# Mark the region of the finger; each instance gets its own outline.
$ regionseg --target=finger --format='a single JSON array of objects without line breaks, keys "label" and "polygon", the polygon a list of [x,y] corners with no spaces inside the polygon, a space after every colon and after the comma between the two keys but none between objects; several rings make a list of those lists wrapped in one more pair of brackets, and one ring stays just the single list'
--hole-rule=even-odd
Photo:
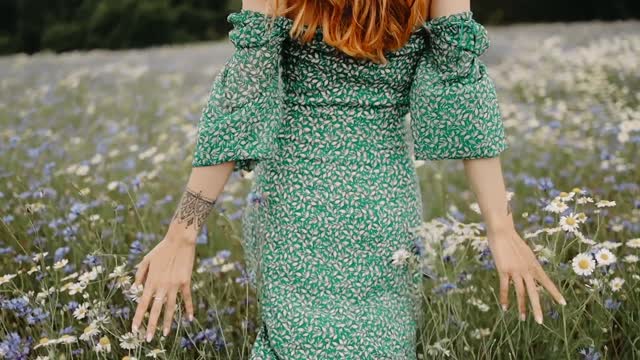
[{"label": "finger", "polygon": [[181,286],[181,291],[185,307],[185,311],[188,317],[189,321],[193,321],[194,317],[194,309],[192,301],[191,288],[190,283],[185,283],[185,284]]},{"label": "finger", "polygon": [[147,327],[146,341],[148,342],[152,339],[156,329],[159,316],[163,306],[164,302],[163,298],[166,296],[166,291],[162,290],[158,290],[155,294],[153,298],[153,303],[151,311],[149,317]]},{"label": "finger", "polygon": [[150,284],[146,284],[144,288],[143,293],[139,300],[138,305],[135,312],[132,323],[132,332],[137,334],[138,329],[151,300],[152,295],[155,287]]},{"label": "finger", "polygon": [[522,277],[518,275],[512,275],[513,283],[514,281],[514,286],[516,290],[518,306],[520,315],[520,320],[523,321],[526,319],[526,310],[525,293],[525,289]]},{"label": "finger", "polygon": [[535,280],[531,274],[526,274],[524,278],[527,289],[528,296],[533,310],[535,321],[540,324],[542,324],[543,316],[540,304],[539,295],[536,286]]},{"label": "finger", "polygon": [[506,311],[508,306],[508,301],[509,279],[509,274],[507,273],[500,273],[500,289],[499,300],[503,311]]},{"label": "finger", "polygon": [[170,330],[172,321],[176,306],[177,289],[174,289],[169,293],[165,307],[164,317],[163,330],[163,335],[166,336],[168,335]]},{"label": "finger", "polygon": [[547,290],[558,303],[562,305],[566,305],[566,301],[556,286],[546,273],[542,268],[543,267],[538,267],[536,274],[537,275],[536,279]]},{"label": "finger", "polygon": [[143,283],[144,283],[146,276],[148,272],[149,262],[145,259],[143,259],[137,266],[137,272],[136,270],[134,285],[139,285]]}]

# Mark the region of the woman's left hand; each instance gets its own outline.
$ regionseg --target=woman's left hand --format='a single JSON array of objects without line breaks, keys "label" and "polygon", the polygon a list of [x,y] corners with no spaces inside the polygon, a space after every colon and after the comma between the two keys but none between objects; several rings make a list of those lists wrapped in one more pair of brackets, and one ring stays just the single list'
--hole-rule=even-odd
[{"label": "woman's left hand", "polygon": [[557,288],[545,272],[532,250],[514,229],[495,232],[488,231],[489,246],[500,278],[500,300],[503,310],[507,310],[508,304],[509,280],[513,281],[516,291],[520,316],[520,320],[526,320],[525,287],[531,304],[536,322],[540,324],[544,320],[536,285],[536,281],[542,284],[559,304],[566,305],[566,301]]}]

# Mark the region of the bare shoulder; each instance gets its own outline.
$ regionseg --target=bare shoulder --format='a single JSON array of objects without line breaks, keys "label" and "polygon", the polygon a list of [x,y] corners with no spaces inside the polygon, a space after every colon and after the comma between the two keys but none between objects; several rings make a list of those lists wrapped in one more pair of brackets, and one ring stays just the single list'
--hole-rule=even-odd
[{"label": "bare shoulder", "polygon": [[[273,7],[274,9],[274,0],[242,0],[242,9],[255,11],[270,15],[274,14]],[[279,0],[281,7],[285,0]]]},{"label": "bare shoulder", "polygon": [[430,6],[430,18],[434,18],[453,14],[461,12],[470,10],[470,0],[434,0]]}]

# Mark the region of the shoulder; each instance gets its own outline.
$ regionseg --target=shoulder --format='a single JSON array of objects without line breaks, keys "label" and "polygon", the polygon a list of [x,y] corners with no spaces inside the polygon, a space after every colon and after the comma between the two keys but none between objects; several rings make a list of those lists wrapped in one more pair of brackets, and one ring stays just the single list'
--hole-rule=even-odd
[{"label": "shoulder", "polygon": [[[266,15],[270,15],[279,14],[281,11],[278,12],[274,11],[274,0],[242,0],[242,10],[248,10],[262,13]],[[284,9],[285,2],[284,0],[280,0],[278,1],[280,9]]]}]

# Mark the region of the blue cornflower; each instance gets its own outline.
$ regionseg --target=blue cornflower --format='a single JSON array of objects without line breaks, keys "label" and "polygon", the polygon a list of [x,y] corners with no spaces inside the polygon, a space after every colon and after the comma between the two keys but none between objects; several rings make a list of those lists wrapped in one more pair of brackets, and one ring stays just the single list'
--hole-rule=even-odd
[{"label": "blue cornflower", "polygon": [[604,303],[605,308],[609,310],[618,310],[621,305],[621,302],[615,300],[610,298],[607,298]]},{"label": "blue cornflower", "polygon": [[33,338],[29,337],[24,340],[15,332],[10,332],[0,344],[0,354],[3,354],[3,358],[14,360],[27,360],[30,353],[31,347],[32,342],[33,344]]},{"label": "blue cornflower", "polygon": [[44,311],[42,308],[34,308],[31,312],[31,313],[26,316],[26,321],[27,319],[28,324],[33,325],[41,323],[45,321],[49,316],[49,312]]},{"label": "blue cornflower", "polygon": [[583,355],[583,359],[586,360],[598,360],[601,358],[601,354],[592,347],[588,348],[583,348],[579,353]]},{"label": "blue cornflower", "polygon": [[70,249],[70,247],[68,246],[63,246],[65,247],[61,247],[55,250],[54,255],[54,262],[60,261],[62,259],[69,253]]},{"label": "blue cornflower", "polygon": [[101,264],[102,263],[100,259],[94,255],[90,254],[88,254],[83,261],[83,265],[84,264],[92,268],[97,266]]},{"label": "blue cornflower", "polygon": [[142,208],[144,207],[148,204],[150,197],[150,196],[148,193],[144,193],[140,195],[136,204],[137,209],[138,208]]},{"label": "blue cornflower", "polygon": [[206,224],[204,224],[196,240],[196,243],[199,244],[207,244],[208,240],[208,229]]},{"label": "blue cornflower", "polygon": [[451,283],[447,282],[447,283],[440,284],[440,285],[432,290],[436,294],[441,295],[445,294],[454,289],[457,289],[457,285],[455,283]]},{"label": "blue cornflower", "polygon": [[554,187],[552,180],[550,178],[546,177],[547,178],[542,178],[538,179],[538,188],[543,191],[547,191],[553,189]]},{"label": "blue cornflower", "polygon": [[72,221],[74,220],[88,208],[88,205],[80,202],[76,203],[74,203],[71,207],[70,212],[67,216],[68,220]]}]

